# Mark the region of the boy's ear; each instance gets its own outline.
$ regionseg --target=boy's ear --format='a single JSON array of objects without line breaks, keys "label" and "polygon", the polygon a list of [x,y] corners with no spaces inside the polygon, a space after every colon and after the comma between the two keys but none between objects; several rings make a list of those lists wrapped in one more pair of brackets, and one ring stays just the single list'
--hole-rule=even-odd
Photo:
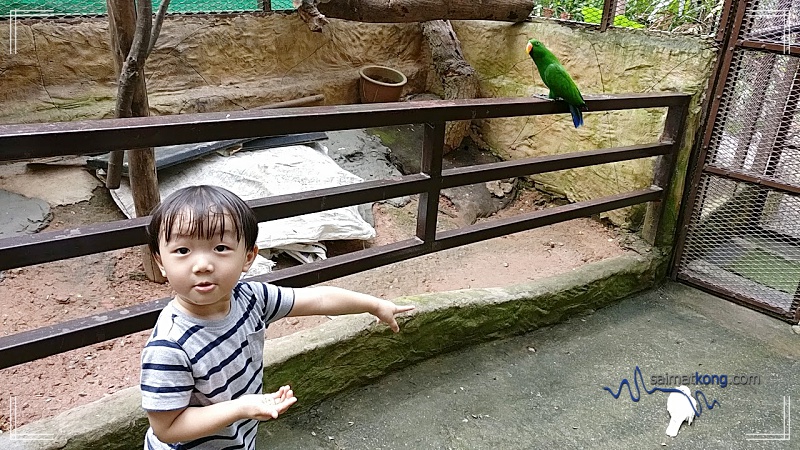
[{"label": "boy's ear", "polygon": [[246,255],[246,259],[242,271],[243,273],[248,271],[254,262],[259,250],[257,245],[254,245],[252,250],[247,251]]},{"label": "boy's ear", "polygon": [[157,254],[153,253],[152,256],[159,268],[162,276],[166,276],[166,274],[161,258],[160,254]]}]

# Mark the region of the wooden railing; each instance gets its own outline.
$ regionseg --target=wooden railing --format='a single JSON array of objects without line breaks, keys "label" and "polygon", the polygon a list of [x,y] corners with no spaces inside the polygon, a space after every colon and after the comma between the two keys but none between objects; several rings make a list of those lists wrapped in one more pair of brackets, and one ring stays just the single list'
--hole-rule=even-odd
[{"label": "wooden railing", "polygon": [[[415,238],[330,258],[320,262],[280,270],[254,279],[290,286],[306,286],[445,249],[646,202],[662,200],[675,155],[682,139],[690,96],[678,93],[606,96],[586,101],[590,112],[646,108],[668,108],[664,130],[658,142],[627,147],[594,150],[442,170],[442,153],[446,121],[568,113],[565,103],[533,98],[507,98],[312,107],[271,110],[245,111],[39,124],[0,125],[0,162],[65,155],[91,154],[126,148],[144,148],[186,143],[417,123],[425,124],[420,173],[393,180],[381,180],[249,201],[261,222],[415,194],[420,194]],[[436,232],[438,199],[441,189],[475,183],[653,156],[661,156],[653,186],[647,188],[547,209],[500,220],[479,223],[455,230]],[[18,333],[0,338],[0,369],[152,328],[158,313],[170,299],[166,298]],[[0,239],[0,270],[15,268],[146,244],[145,217]]]}]

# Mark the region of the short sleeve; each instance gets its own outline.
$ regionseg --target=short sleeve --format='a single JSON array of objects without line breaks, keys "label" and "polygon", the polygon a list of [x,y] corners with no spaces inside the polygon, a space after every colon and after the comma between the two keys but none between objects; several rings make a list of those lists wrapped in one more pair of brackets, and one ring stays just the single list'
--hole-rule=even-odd
[{"label": "short sleeve", "polygon": [[151,411],[167,411],[185,408],[189,405],[192,392],[194,388],[194,381],[190,362],[186,353],[177,343],[166,340],[153,340],[146,345],[142,353],[142,365],[140,385],[143,409]]},{"label": "short sleeve", "polygon": [[255,282],[250,282],[250,287],[255,295],[263,306],[262,315],[265,324],[269,324],[288,315],[294,304],[294,288],[280,287],[269,283]]}]

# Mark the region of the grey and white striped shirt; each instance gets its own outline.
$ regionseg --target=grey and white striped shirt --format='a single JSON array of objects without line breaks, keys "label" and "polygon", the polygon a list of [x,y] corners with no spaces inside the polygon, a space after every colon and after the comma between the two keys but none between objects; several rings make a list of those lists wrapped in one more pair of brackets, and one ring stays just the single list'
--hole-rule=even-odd
[{"label": "grey and white striped shirt", "polygon": [[[162,311],[142,353],[141,388],[143,409],[151,411],[166,411],[180,409],[190,406],[203,406],[237,398],[245,394],[261,394],[263,385],[263,352],[266,326],[290,313],[294,302],[294,289],[257,282],[241,282],[233,289],[230,312],[225,318],[217,320],[202,320],[188,316],[176,308],[171,301]],[[189,442],[168,445],[159,441],[150,429],[146,432],[144,449],[254,449],[258,420],[240,420],[223,429],[216,434]]]}]

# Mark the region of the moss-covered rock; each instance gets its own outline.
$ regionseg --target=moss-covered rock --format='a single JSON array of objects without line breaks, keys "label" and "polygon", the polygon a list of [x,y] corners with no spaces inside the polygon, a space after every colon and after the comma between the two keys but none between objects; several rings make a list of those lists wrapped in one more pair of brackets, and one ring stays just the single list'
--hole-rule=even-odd
[{"label": "moss-covered rock", "polygon": [[266,353],[265,390],[273,390],[288,383],[302,401],[297,409],[310,406],[340,391],[361,384],[433,356],[482,342],[523,333],[601,308],[626,296],[652,286],[655,263],[653,259],[628,255],[587,265],[573,272],[527,284],[506,288],[476,289],[405,297],[399,302],[417,305],[414,314],[400,320],[402,332],[396,335],[382,325],[376,325],[369,315],[342,317],[320,327],[275,340],[271,350]]},{"label": "moss-covered rock", "polygon": [[[503,288],[464,290],[407,297],[397,301],[417,305],[415,311],[399,320],[402,331],[396,334],[367,314],[339,317],[321,326],[269,341],[265,351],[264,391],[273,391],[281,385],[290,384],[300,401],[291,411],[300,411],[348,388],[367,383],[381,376],[443,353],[479,343],[523,333],[601,308],[653,285],[659,258],[630,254],[586,265],[572,272],[526,284]],[[0,448],[10,450],[140,449],[147,424],[137,386],[50,418],[26,425],[14,431],[19,435],[36,435],[48,439],[34,440],[13,439],[10,433],[0,434]]]}]

